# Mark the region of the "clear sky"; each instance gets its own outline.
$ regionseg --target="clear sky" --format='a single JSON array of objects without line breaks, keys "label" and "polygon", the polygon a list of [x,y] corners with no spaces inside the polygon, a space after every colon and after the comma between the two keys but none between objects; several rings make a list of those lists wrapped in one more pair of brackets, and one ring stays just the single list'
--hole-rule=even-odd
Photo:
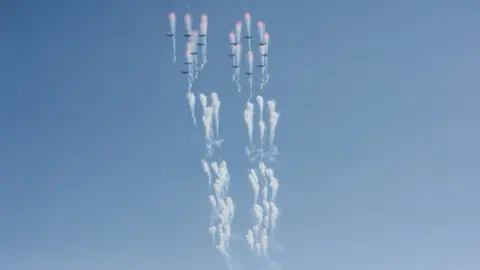
[{"label": "clear sky", "polygon": [[[275,166],[281,183],[278,204],[282,211],[277,230],[277,241],[286,245],[282,253],[272,254],[284,269],[395,270],[480,270],[480,189],[479,54],[480,1],[472,0],[336,1],[326,0],[264,1],[191,1],[191,10],[197,24],[201,12],[209,12],[209,62],[193,91],[218,92],[222,101],[221,129],[225,142],[218,154],[227,160],[232,179],[231,194],[238,208],[232,231],[240,236],[233,246],[238,264],[245,269],[260,269],[261,263],[248,253],[243,236],[251,222],[249,207],[253,196],[246,177],[249,164],[243,151],[248,139],[242,116],[246,95],[237,93],[231,79],[228,33],[246,10],[251,12],[254,22],[265,19],[271,38],[269,67],[271,78],[264,97],[276,97],[281,116],[276,134],[281,153]],[[193,128],[185,98],[186,81],[171,62],[171,42],[163,35],[168,29],[167,12],[176,11],[179,17],[178,29],[183,31],[182,20],[188,1],[131,0],[3,0],[0,5],[0,243],[0,270],[36,270],[225,269],[221,256],[214,250],[207,230],[209,211],[207,181],[199,162],[203,154],[201,130]],[[179,60],[184,47],[184,39],[178,38]]]}]

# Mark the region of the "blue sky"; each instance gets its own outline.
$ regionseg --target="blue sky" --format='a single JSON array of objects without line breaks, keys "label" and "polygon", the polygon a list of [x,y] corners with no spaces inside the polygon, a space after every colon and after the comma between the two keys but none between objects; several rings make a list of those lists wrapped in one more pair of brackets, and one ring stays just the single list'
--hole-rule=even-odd
[{"label": "blue sky", "polygon": [[[196,22],[201,12],[209,12],[209,63],[193,91],[218,92],[222,101],[221,131],[226,141],[218,154],[227,160],[232,179],[231,194],[238,208],[232,231],[243,236],[251,222],[249,209],[252,195],[247,179],[248,161],[243,151],[248,139],[242,116],[246,95],[236,93],[230,74],[228,33],[245,11],[250,11],[254,21],[264,20],[271,35],[269,69],[272,76],[264,97],[276,98],[281,116],[276,136],[281,153],[275,166],[281,183],[278,204],[282,211],[276,235],[285,248],[282,254],[272,254],[284,269],[426,270],[480,269],[479,163],[480,151],[478,51],[480,40],[478,33],[480,2],[472,0],[378,1],[209,1],[190,3]],[[186,81],[171,62],[171,42],[162,34],[168,30],[167,12],[175,11],[181,19],[188,1],[81,0],[6,1],[1,4],[0,128],[0,270],[192,269],[226,269],[213,247],[207,230],[209,210],[207,183],[199,161],[203,154],[201,130],[193,128],[185,98]],[[249,254],[242,238],[234,243],[236,259],[243,269],[261,269],[262,264]],[[178,38],[179,58],[185,44]],[[184,30],[180,19],[178,29]]]}]

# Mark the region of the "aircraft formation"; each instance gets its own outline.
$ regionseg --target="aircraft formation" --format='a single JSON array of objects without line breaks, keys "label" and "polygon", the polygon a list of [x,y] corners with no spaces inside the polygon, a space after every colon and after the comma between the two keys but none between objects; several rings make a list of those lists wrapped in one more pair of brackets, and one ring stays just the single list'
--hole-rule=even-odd
[{"label": "aircraft formation", "polygon": [[[255,97],[256,102],[252,101],[254,90],[254,77],[257,73],[254,69],[255,54],[252,50],[251,13],[245,13],[242,21],[237,21],[229,35],[230,52],[228,56],[232,59],[232,80],[236,86],[237,92],[242,92],[241,81],[241,73],[242,60],[246,58],[247,70],[242,73],[248,77],[249,92],[243,115],[247,130],[247,145],[245,150],[248,160],[253,164],[248,170],[247,178],[254,192],[254,198],[251,210],[255,222],[246,231],[245,240],[252,253],[258,257],[266,259],[271,269],[279,269],[271,260],[269,253],[269,243],[273,237],[280,211],[276,204],[276,199],[279,187],[279,181],[272,166],[279,153],[275,143],[275,134],[280,114],[277,110],[276,102],[273,98],[266,101],[260,91]],[[209,194],[208,199],[212,208],[210,216],[208,230],[212,237],[212,241],[218,252],[222,254],[229,269],[234,269],[231,241],[232,237],[232,223],[234,218],[235,208],[234,200],[229,194],[229,190],[231,178],[228,169],[227,162],[219,157],[218,153],[224,140],[219,137],[220,123],[220,108],[221,102],[218,93],[194,93],[192,87],[207,64],[208,15],[203,13],[200,17],[200,22],[198,30],[193,28],[193,17],[189,12],[184,15],[185,32],[183,36],[186,40],[184,60],[182,64],[185,68],[179,71],[187,77],[188,87],[186,96],[193,124],[197,128],[196,104],[200,103],[205,143],[205,153],[201,161],[202,168],[208,179]],[[263,21],[258,21],[257,25],[258,35],[258,63],[256,67],[260,68],[258,90],[263,92],[269,81],[268,64],[270,36]],[[173,63],[177,63],[176,54],[176,14],[172,11],[168,16],[170,31],[165,34],[172,42]],[[258,136],[254,136],[255,132],[255,121],[258,121]],[[242,44],[245,40],[246,53],[242,53]],[[242,35],[244,25],[246,34]]]}]

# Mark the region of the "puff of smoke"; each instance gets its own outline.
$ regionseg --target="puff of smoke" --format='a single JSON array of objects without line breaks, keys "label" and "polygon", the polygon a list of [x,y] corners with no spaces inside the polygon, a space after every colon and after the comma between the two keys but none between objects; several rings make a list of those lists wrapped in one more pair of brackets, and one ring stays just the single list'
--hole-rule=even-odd
[{"label": "puff of smoke", "polygon": [[256,219],[256,225],[259,226],[260,226],[263,221],[263,208],[259,205],[254,203],[252,211],[254,216]]},{"label": "puff of smoke", "polygon": [[258,167],[260,172],[263,178],[267,177],[266,176],[266,167],[263,161],[260,161]]},{"label": "puff of smoke", "polygon": [[211,173],[210,168],[206,160],[201,160],[203,169],[206,174],[208,178],[208,183],[210,187],[212,181],[212,177]]},{"label": "puff of smoke", "polygon": [[270,184],[272,192],[271,199],[271,201],[275,201],[277,194],[279,186],[279,182],[277,178],[275,177],[271,177],[270,180]]},{"label": "puff of smoke", "polygon": [[253,103],[247,102],[246,107],[244,113],[244,119],[247,126],[249,140],[250,144],[253,144],[253,119],[254,109],[254,105]]},{"label": "puff of smoke", "polygon": [[213,211],[216,211],[214,212],[218,211],[217,207],[217,203],[215,197],[216,196],[210,195],[209,196],[209,200],[211,204]]},{"label": "puff of smoke", "polygon": [[255,238],[252,229],[247,230],[246,239],[251,251],[254,251]]},{"label": "puff of smoke", "polygon": [[274,232],[276,227],[276,222],[278,218],[279,214],[279,211],[275,203],[273,201],[271,202],[270,203],[271,222],[272,228],[271,230],[272,236]]},{"label": "puff of smoke", "polygon": [[201,93],[199,94],[199,98],[202,108],[203,112],[205,112],[207,108],[207,98],[205,94]]},{"label": "puff of smoke", "polygon": [[212,92],[210,96],[212,104],[213,114],[213,116],[215,121],[215,125],[216,135],[218,138],[219,134],[219,128],[220,124],[219,119],[219,112],[221,104],[217,93],[213,92]]},{"label": "puff of smoke", "polygon": [[268,259],[268,234],[266,229],[265,228],[261,230],[260,237],[260,242],[262,250],[262,254]]},{"label": "puff of smoke", "polygon": [[226,205],[229,210],[230,215],[229,217],[229,221],[230,223],[233,219],[235,214],[235,206],[233,201],[231,197],[226,197],[225,200]]},{"label": "puff of smoke", "polygon": [[262,120],[261,120],[258,122],[260,135],[261,149],[263,149],[264,138],[266,126],[265,127],[265,122]]},{"label": "puff of smoke", "polygon": [[262,96],[258,95],[256,98],[258,106],[259,106],[260,118],[261,119],[263,118],[264,104],[264,100]]},{"label": "puff of smoke", "polygon": [[213,139],[212,132],[212,122],[213,110],[210,106],[205,109],[203,117],[202,117],[204,125],[205,133],[205,137],[207,141],[207,143],[211,143],[212,139]]},{"label": "puff of smoke", "polygon": [[280,114],[279,113],[275,111],[271,111],[270,114],[270,120],[269,118],[270,126],[270,134],[269,132],[270,140],[270,145],[273,145],[275,137],[275,134],[276,128]]},{"label": "puff of smoke", "polygon": [[196,126],[195,109],[195,98],[194,94],[190,91],[187,92],[187,97],[189,108],[191,113],[191,117],[195,126]]},{"label": "puff of smoke", "polygon": [[255,178],[250,174],[249,173],[249,177],[248,175],[253,191],[254,191],[254,202],[255,204],[258,200],[259,190],[260,189],[259,184]]},{"label": "puff of smoke", "polygon": [[212,162],[211,165],[211,167],[214,172],[216,177],[219,177],[218,163],[216,162]]},{"label": "puff of smoke", "polygon": [[215,244],[215,239],[216,227],[214,226],[210,226],[208,229],[210,234],[212,235],[212,242],[214,246]]},{"label": "puff of smoke", "polygon": [[268,191],[267,187],[263,187],[262,192],[262,200],[267,200],[268,198]]}]

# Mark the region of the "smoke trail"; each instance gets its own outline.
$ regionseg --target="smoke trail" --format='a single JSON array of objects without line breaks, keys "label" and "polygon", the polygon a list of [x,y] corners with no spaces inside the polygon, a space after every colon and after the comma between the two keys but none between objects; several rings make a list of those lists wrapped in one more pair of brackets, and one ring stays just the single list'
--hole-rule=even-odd
[{"label": "smoke trail", "polygon": [[264,137],[265,131],[265,123],[263,120],[264,102],[264,100],[262,96],[259,95],[255,98],[257,99],[257,103],[259,107],[260,118],[259,125],[260,135],[261,149],[263,150]]},{"label": "smoke trail", "polygon": [[270,76],[268,72],[268,59],[270,40],[270,36],[268,32],[266,32],[264,33],[265,53],[265,80],[264,85],[268,83]]},{"label": "smoke trail", "polygon": [[274,177],[273,177],[269,180],[271,181],[270,185],[272,190],[271,201],[275,201],[277,194],[279,186],[279,180]]},{"label": "smoke trail", "polygon": [[210,226],[208,229],[210,234],[212,235],[212,241],[213,245],[215,245],[216,239],[215,235],[216,231],[216,227],[214,226]]},{"label": "smoke trail", "polygon": [[208,178],[208,182],[210,188],[211,185],[212,179],[212,177],[211,173],[210,168],[206,160],[203,159],[201,162],[202,162],[202,166],[204,171],[206,174]]},{"label": "smoke trail", "polygon": [[247,35],[245,37],[248,41],[249,51],[251,51],[251,17],[249,13],[245,13],[244,18],[246,26]]},{"label": "smoke trail", "polygon": [[236,46],[235,44],[235,63],[236,67],[235,72],[236,70],[236,75],[237,91],[240,92],[241,90],[240,80],[240,76],[241,62],[242,48],[241,44],[237,44]]},{"label": "smoke trail", "polygon": [[250,51],[248,53],[248,69],[249,79],[250,93],[249,102],[252,97],[253,93],[253,53],[254,52]]},{"label": "smoke trail", "polygon": [[241,43],[242,31],[242,22],[237,22],[235,25],[235,29],[236,43],[240,44]]},{"label": "smoke trail", "polygon": [[255,174],[255,171],[253,170],[251,170],[249,175],[248,175],[250,183],[251,183],[252,188],[254,192],[254,204],[256,204],[258,200],[259,190],[259,186],[258,179]]},{"label": "smoke trail", "polygon": [[279,211],[275,203],[274,202],[270,202],[271,216],[271,227],[272,225],[271,232],[271,236],[273,236],[275,231],[277,219],[279,214]]},{"label": "smoke trail", "polygon": [[253,252],[255,247],[254,248],[255,240],[254,235],[252,229],[247,230],[246,239],[251,251]]},{"label": "smoke trail", "polygon": [[188,13],[186,13],[184,18],[186,30],[186,35],[188,38],[191,34],[192,30],[192,18],[190,14]]},{"label": "smoke trail", "polygon": [[201,93],[200,92],[199,97],[200,103],[202,107],[203,112],[205,113],[205,111],[207,108],[207,98],[205,94]]},{"label": "smoke trail", "polygon": [[219,99],[218,94],[214,92],[212,92],[210,96],[211,100],[212,107],[213,111],[213,115],[215,123],[215,129],[217,138],[219,135],[219,128],[220,124],[219,119],[219,112],[221,103]]},{"label": "smoke trail", "polygon": [[237,73],[236,72],[237,68],[235,67],[236,65],[236,46],[237,42],[236,41],[235,34],[232,32],[231,31],[229,35],[229,39],[231,50],[231,54],[229,55],[232,59],[232,81],[236,81],[236,77]]},{"label": "smoke trail", "polygon": [[253,103],[247,102],[246,107],[244,112],[244,116],[245,122],[247,126],[248,135],[250,144],[253,145],[253,116],[254,112],[253,107],[254,107]]},{"label": "smoke trail", "polygon": [[191,50],[193,54],[194,62],[195,75],[195,79],[199,78],[198,77],[199,66],[198,65],[198,46],[199,32],[196,30],[192,30],[190,40],[191,38],[191,43],[190,41],[191,46]]},{"label": "smoke trail", "polygon": [[260,65],[262,76],[260,87],[260,89],[263,89],[265,85],[266,81],[266,58],[267,60],[266,51],[266,47],[265,45],[259,47],[260,55]]},{"label": "smoke trail", "polygon": [[277,112],[276,111],[276,104],[275,100],[270,100],[266,102],[269,109],[269,113],[270,117],[269,120],[270,123],[269,132],[270,146],[273,146],[273,143],[275,138],[275,134],[276,128],[280,114]]},{"label": "smoke trail", "polygon": [[259,35],[260,44],[258,45],[263,46],[262,43],[264,42],[263,37],[265,36],[263,36],[265,31],[264,24],[262,21],[258,21],[257,26],[258,31]]},{"label": "smoke trail", "polygon": [[172,34],[171,39],[172,37],[173,60],[173,63],[176,63],[176,36],[175,38],[176,32],[176,17],[174,12],[171,12],[168,17],[170,26],[170,34]]},{"label": "smoke trail", "polygon": [[204,125],[205,133],[205,137],[207,141],[207,143],[211,143],[212,139],[213,139],[212,134],[212,121],[213,111],[212,107],[208,106],[205,110],[204,112],[204,116],[202,118]]},{"label": "smoke trail", "polygon": [[195,126],[196,126],[195,108],[195,98],[194,94],[190,91],[187,92],[187,96],[188,104],[190,109],[191,115],[191,117]]},{"label": "smoke trail", "polygon": [[189,48],[189,43],[187,43],[187,49],[185,53],[186,62],[188,69],[188,85],[189,83],[188,89],[189,93],[191,91],[193,84],[193,56],[190,49]]},{"label": "smoke trail", "polygon": [[208,21],[208,17],[206,14],[202,14],[201,16],[200,31],[200,37],[204,38],[203,39],[202,58],[203,62],[200,67],[200,70],[202,70],[207,63],[207,43]]}]

